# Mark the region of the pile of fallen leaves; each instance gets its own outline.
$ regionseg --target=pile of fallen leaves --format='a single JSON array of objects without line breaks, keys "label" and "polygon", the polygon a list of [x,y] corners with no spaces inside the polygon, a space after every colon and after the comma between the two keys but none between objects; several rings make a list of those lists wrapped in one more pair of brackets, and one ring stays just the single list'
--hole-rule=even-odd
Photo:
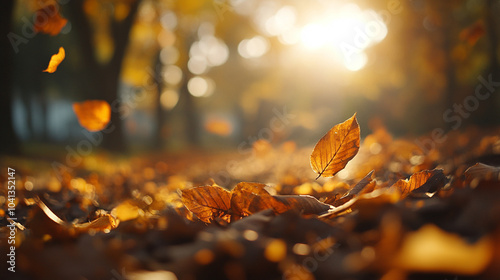
[{"label": "pile of fallen leaves", "polygon": [[[155,160],[151,157],[113,160],[101,155],[88,156],[78,167],[46,171],[40,162],[6,158],[0,165],[16,168],[16,220],[7,213],[7,174],[1,174],[0,208],[0,252],[8,252],[9,223],[16,225],[16,273],[1,270],[2,279],[74,279],[464,279],[500,279],[500,151],[500,138],[497,133],[486,134],[472,129],[461,133],[457,131],[449,133],[447,143],[435,143],[425,152],[414,141],[392,138],[382,125],[372,125],[373,132],[361,141],[358,123],[355,116],[335,126],[317,143],[309,157],[310,166],[319,178],[314,180],[313,172],[300,160],[310,149],[301,150],[289,143],[278,149],[263,141],[254,144],[254,158],[232,170],[230,179],[222,182],[216,178],[210,179],[207,161],[214,167],[224,166],[225,158],[218,166],[216,157],[176,156]],[[261,172],[253,172],[257,164]]]}]

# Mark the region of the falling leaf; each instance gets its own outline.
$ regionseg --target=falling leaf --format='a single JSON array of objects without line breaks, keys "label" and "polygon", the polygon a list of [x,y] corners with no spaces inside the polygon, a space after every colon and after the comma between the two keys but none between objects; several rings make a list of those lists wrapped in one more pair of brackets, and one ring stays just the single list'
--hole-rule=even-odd
[{"label": "falling leaf", "polygon": [[67,20],[60,15],[59,10],[59,5],[50,4],[39,9],[35,13],[35,17],[34,26],[35,32],[39,32],[48,34],[52,36],[59,34],[63,27],[67,24]]},{"label": "falling leaf", "polygon": [[209,224],[214,218],[218,217],[228,222],[230,221],[230,215],[227,213],[230,208],[230,203],[231,199],[230,192],[214,184],[215,185],[198,187],[182,190],[182,201],[186,207],[198,217],[202,221]]},{"label": "falling leaf", "polygon": [[460,40],[467,42],[470,46],[474,46],[481,37],[486,33],[484,24],[482,20],[479,20],[470,26],[460,32],[459,36]]},{"label": "falling leaf", "polygon": [[418,192],[423,193],[434,192],[440,187],[444,186],[445,178],[442,169],[436,169],[434,170],[425,170],[414,174],[408,179],[403,180],[403,179],[398,180],[392,187],[400,191],[402,198],[406,197],[412,192]]},{"label": "falling leaf", "polygon": [[64,60],[65,56],[65,51],[63,47],[60,47],[58,53],[51,56],[47,69],[43,70],[43,72],[54,73],[61,62]]},{"label": "falling leaf", "polygon": [[482,238],[474,244],[470,244],[456,234],[446,232],[434,225],[430,224],[422,226],[418,231],[407,234],[403,241],[399,254],[394,258],[395,266],[408,270],[424,272],[441,272],[457,274],[465,274],[472,275],[477,274],[484,270],[490,262],[493,254],[493,246],[490,238],[486,237]]},{"label": "falling leaf", "polygon": [[111,108],[109,104],[105,101],[101,100],[89,100],[79,103],[73,103],[73,109],[76,115],[81,126],[85,128],[89,131],[99,131],[105,128],[108,124],[110,120],[111,114]]},{"label": "falling leaf", "polygon": [[360,129],[356,119],[356,113],[351,118],[340,124],[336,125],[326,134],[320,139],[314,148],[310,158],[310,163],[312,168],[318,175],[317,180],[320,176],[327,177],[331,177],[344,168],[349,161],[357,154],[360,144]]},{"label": "falling leaf", "polygon": [[476,164],[470,167],[465,171],[465,175],[466,179],[470,181],[475,180],[487,180],[496,181],[500,180],[500,167],[497,167],[488,165],[481,163],[476,163]]},{"label": "falling leaf", "polygon": [[223,136],[223,137],[228,136],[232,133],[233,129],[232,125],[228,120],[221,118],[211,118],[205,122],[204,127],[206,131],[216,135]]}]

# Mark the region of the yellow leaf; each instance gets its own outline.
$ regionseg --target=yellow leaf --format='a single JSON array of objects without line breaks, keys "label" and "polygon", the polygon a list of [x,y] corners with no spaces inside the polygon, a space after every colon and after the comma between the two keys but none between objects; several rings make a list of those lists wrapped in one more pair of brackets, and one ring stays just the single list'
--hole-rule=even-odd
[{"label": "yellow leaf", "polygon": [[81,126],[85,128],[89,131],[99,131],[105,128],[110,121],[111,113],[111,108],[109,104],[105,101],[101,100],[89,100],[79,103],[73,103],[73,109],[76,115]]},{"label": "yellow leaf", "polygon": [[44,70],[42,71],[45,72],[52,73],[56,71],[60,63],[64,60],[65,56],[65,51],[63,47],[60,47],[58,53],[51,56],[48,67]]},{"label": "yellow leaf", "polygon": [[458,235],[446,232],[434,225],[429,224],[422,227],[417,231],[412,233],[407,234],[403,241],[399,254],[395,257],[395,265],[406,270],[425,272],[440,272],[456,274],[466,274],[471,275],[480,273],[485,269],[490,262],[493,254],[493,245],[490,238],[486,237],[482,238],[474,244],[470,244],[464,240]]},{"label": "yellow leaf", "polygon": [[356,113],[353,116],[344,122],[335,126],[318,141],[310,157],[310,163],[312,168],[318,175],[317,180],[320,176],[327,177],[331,177],[344,168],[349,161],[357,154],[360,146],[360,129],[356,119]]}]

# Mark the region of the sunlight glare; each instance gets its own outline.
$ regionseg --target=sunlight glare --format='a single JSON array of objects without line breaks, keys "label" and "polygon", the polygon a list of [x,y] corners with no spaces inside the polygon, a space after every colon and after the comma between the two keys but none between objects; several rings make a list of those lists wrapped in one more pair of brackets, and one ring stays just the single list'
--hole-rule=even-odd
[{"label": "sunlight glare", "polygon": [[160,102],[163,108],[167,110],[170,110],[174,108],[177,104],[179,99],[179,95],[177,91],[172,89],[167,89],[161,94],[160,98]]},{"label": "sunlight glare", "polygon": [[[364,50],[369,47],[381,41],[386,37],[388,30],[381,17],[374,10],[362,10],[357,4],[349,3],[332,12],[332,9],[325,9],[324,15],[313,19],[307,24],[300,28],[300,42],[308,51],[321,49],[325,51],[338,53],[339,57],[343,57],[344,65],[348,70],[357,71],[363,68],[368,63],[368,57]],[[286,38],[282,33],[279,38],[282,43],[287,44],[295,39],[288,33]]]},{"label": "sunlight glare", "polygon": [[353,71],[357,71],[361,69],[367,64],[368,60],[368,58],[365,52],[360,52],[360,53],[349,56],[349,58],[345,58],[344,63],[344,65],[348,70]]},{"label": "sunlight glare", "polygon": [[215,82],[211,79],[198,76],[197,76],[190,79],[187,84],[188,90],[192,96],[199,97],[208,97],[212,95],[215,89]]},{"label": "sunlight glare", "polygon": [[241,41],[238,46],[238,52],[242,57],[247,58],[255,58],[260,57],[266,53],[267,53],[270,47],[268,40],[261,36],[256,36],[250,39],[246,39]]},{"label": "sunlight glare", "polygon": [[303,45],[307,48],[311,50],[315,50],[320,48],[324,46],[327,42],[326,37],[326,30],[325,26],[317,23],[310,23],[303,27],[301,31],[301,41]]}]

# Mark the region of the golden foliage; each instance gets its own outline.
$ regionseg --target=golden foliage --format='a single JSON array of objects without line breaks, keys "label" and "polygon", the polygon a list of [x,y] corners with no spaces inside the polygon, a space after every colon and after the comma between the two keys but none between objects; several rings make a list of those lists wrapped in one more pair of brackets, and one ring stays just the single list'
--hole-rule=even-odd
[{"label": "golden foliage", "polygon": [[344,168],[349,161],[357,154],[360,144],[360,129],[356,119],[356,113],[351,118],[340,124],[336,125],[326,134],[320,139],[314,148],[310,158],[311,168],[318,174],[318,179],[320,176],[327,177],[331,177]]},{"label": "golden foliage", "polygon": [[111,108],[109,104],[105,101],[101,100],[89,100],[79,103],[73,103],[73,109],[76,115],[81,126],[92,132],[101,130],[105,128],[108,124],[110,120],[111,114]]},{"label": "golden foliage", "polygon": [[54,73],[57,69],[60,63],[64,60],[65,56],[65,51],[63,47],[60,47],[58,53],[51,56],[47,69],[43,70],[43,72]]}]

